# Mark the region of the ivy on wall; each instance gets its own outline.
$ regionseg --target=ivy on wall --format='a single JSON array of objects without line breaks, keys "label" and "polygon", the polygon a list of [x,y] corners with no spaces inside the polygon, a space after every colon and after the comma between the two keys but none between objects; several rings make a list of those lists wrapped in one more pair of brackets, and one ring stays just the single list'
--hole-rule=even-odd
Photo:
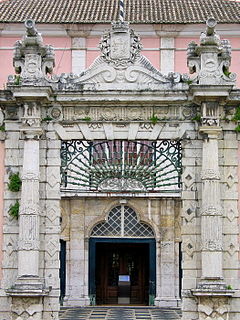
[{"label": "ivy on wall", "polygon": [[[21,179],[19,175],[19,173],[11,173],[9,177],[8,187],[9,191],[14,192],[19,192],[21,189],[22,183]],[[19,209],[20,205],[18,199],[15,203],[15,204],[10,205],[8,212],[10,216],[16,219],[18,219],[19,213]]]}]

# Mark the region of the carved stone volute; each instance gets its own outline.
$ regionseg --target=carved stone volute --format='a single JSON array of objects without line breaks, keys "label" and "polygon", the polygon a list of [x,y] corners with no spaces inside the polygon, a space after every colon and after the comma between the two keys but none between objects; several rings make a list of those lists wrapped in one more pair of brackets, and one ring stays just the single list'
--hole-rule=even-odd
[{"label": "carved stone volute", "polygon": [[54,54],[52,46],[44,45],[41,35],[35,27],[35,22],[29,18],[25,23],[26,33],[22,40],[16,41],[13,62],[16,73],[20,76],[10,76],[8,80],[8,84],[14,84],[18,85],[25,84],[44,85],[44,80],[48,73],[52,73],[54,65]]},{"label": "carved stone volute", "polygon": [[195,77],[191,79],[198,84],[205,85],[218,85],[227,84],[232,85],[235,83],[236,75],[237,74],[229,72],[229,68],[231,63],[231,47],[228,40],[222,40],[221,42],[219,35],[215,32],[215,27],[217,23],[214,18],[209,18],[206,23],[207,27],[205,32],[202,33],[200,37],[200,45],[197,45],[194,41],[189,44],[187,53],[188,55],[188,66],[191,74],[195,73]]}]

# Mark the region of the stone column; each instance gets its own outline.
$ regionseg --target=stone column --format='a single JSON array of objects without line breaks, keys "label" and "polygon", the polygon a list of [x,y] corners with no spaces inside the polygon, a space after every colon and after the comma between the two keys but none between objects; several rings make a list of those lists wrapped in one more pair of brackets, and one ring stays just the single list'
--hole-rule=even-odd
[{"label": "stone column", "polygon": [[201,238],[202,260],[202,279],[222,279],[223,276],[222,271],[222,211],[220,201],[220,195],[219,182],[220,178],[218,160],[218,137],[221,131],[220,127],[215,126],[213,127],[202,127],[199,131],[206,135],[203,141],[202,162],[202,170],[201,174],[202,184],[202,197],[201,220]]},{"label": "stone column", "polygon": [[198,305],[199,319],[205,319],[207,316],[210,320],[215,318],[224,320],[228,319],[229,305],[229,297],[233,295],[233,291],[227,289],[223,276],[223,215],[221,203],[220,187],[220,183],[218,142],[218,138],[223,129],[219,126],[219,107],[217,102],[204,102],[202,105],[202,125],[199,130],[203,135],[202,160],[202,170],[201,174],[202,186],[201,221],[201,252],[202,272],[201,279],[197,286],[197,290],[193,290],[193,294],[198,297]]},{"label": "stone column", "polygon": [[159,270],[157,279],[159,282],[157,285],[157,296],[155,300],[155,305],[162,307],[170,307],[168,306],[176,307],[178,304],[178,300],[176,296],[176,278],[175,271],[176,273],[175,262],[176,257],[175,254],[175,233],[174,229],[175,221],[175,200],[166,200],[162,202],[160,222],[160,228],[162,237],[160,245],[157,245],[157,261]]},{"label": "stone column", "polygon": [[24,115],[22,119],[23,125],[21,130],[24,136],[23,166],[22,173],[22,186],[19,217],[19,230],[18,253],[18,278],[17,283],[23,284],[25,288],[28,284],[33,289],[42,289],[42,285],[39,278],[39,252],[40,248],[39,233],[39,138],[42,131],[40,124],[40,111],[38,106],[34,103],[32,104],[24,104]]},{"label": "stone column", "polygon": [[71,306],[86,306],[90,304],[90,301],[88,295],[88,243],[89,239],[85,237],[85,222],[86,206],[85,199],[79,199],[71,202],[71,215],[70,238],[70,260],[71,264],[69,268],[69,296],[66,302],[66,305]]},{"label": "stone column", "polygon": [[19,215],[19,228],[18,251],[18,275],[14,286],[6,292],[12,297],[11,313],[12,311],[12,319],[31,319],[38,320],[42,319],[42,313],[43,309],[42,298],[46,293],[44,285],[39,276],[39,262],[40,240],[39,235],[40,231],[39,222],[40,217],[39,202],[39,139],[42,132],[40,121],[40,107],[34,102],[24,103],[21,132],[24,138],[23,158],[22,179],[22,185]]},{"label": "stone column", "polygon": [[[224,105],[235,82],[236,75],[230,72],[229,68],[231,61],[231,48],[230,43],[226,40],[221,40],[215,29],[217,23],[213,18],[209,18],[206,23],[206,31],[200,35],[200,45],[192,41],[188,47],[188,64],[190,73],[197,74],[191,80],[190,89],[193,95],[193,99],[202,106],[202,110],[201,115],[202,125],[199,130],[203,137],[202,156],[201,187],[202,194],[200,211],[201,233],[201,278],[195,289],[190,290],[195,298],[197,297],[197,311],[193,304],[191,308],[194,312],[198,311],[198,319],[222,319],[224,320],[229,319],[229,309],[230,297],[233,295],[234,291],[228,288],[223,278],[223,264],[223,221],[222,202],[225,196],[220,194],[220,185],[218,141],[219,135],[222,131],[220,120],[220,104]],[[188,320],[190,315],[190,308],[185,300],[183,307],[184,312],[182,318]]]}]

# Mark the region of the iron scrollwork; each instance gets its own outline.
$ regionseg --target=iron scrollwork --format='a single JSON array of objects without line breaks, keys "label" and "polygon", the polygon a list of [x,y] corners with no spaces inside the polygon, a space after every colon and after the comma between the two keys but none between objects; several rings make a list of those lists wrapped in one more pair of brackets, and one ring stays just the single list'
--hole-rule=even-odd
[{"label": "iron scrollwork", "polygon": [[62,188],[67,190],[90,191],[105,191],[109,192],[124,191],[136,191],[140,192],[153,191],[179,191],[181,186],[181,145],[180,141],[161,140],[162,141],[124,141],[120,140],[108,141],[96,141],[92,142],[76,140],[62,142],[61,155],[62,164],[61,168],[62,182]]}]

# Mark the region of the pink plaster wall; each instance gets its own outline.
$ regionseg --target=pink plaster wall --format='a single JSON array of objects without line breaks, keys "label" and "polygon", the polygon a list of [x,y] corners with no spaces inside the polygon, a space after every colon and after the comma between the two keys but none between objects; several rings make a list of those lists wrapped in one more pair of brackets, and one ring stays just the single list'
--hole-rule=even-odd
[{"label": "pink plaster wall", "polygon": [[0,281],[2,278],[2,260],[3,258],[2,245],[3,231],[2,233],[3,227],[3,201],[4,183],[4,154],[5,156],[4,142],[1,141],[0,144]]},{"label": "pink plaster wall", "polygon": [[[87,47],[86,54],[86,68],[88,68],[94,61],[99,55],[99,51],[98,47],[99,45],[100,37],[91,37],[86,39],[86,49]],[[89,49],[91,50],[88,50]]]},{"label": "pink plaster wall", "polygon": [[[160,67],[160,50],[159,52],[160,44],[160,40],[159,38],[147,37],[149,38],[145,37],[140,39],[143,46],[142,54],[148,58],[155,68],[159,69]],[[146,49],[152,49],[150,50],[144,50]]]},{"label": "pink plaster wall", "polygon": [[188,73],[187,62],[187,48],[188,44],[192,41],[199,42],[199,38],[176,38],[175,41],[175,47],[179,49],[183,49],[184,50],[175,51],[175,71],[181,73]]},{"label": "pink plaster wall", "polygon": [[[11,74],[15,74],[15,72],[13,66],[13,50],[11,49],[19,38],[15,37],[7,38],[9,37],[0,37],[0,48],[3,48],[3,50],[0,50],[0,89],[4,88],[7,81],[9,75]],[[6,50],[5,48],[10,48]]]},{"label": "pink plaster wall", "polygon": [[56,38],[50,37],[43,37],[44,44],[48,44],[53,46],[55,48],[55,64],[54,73],[57,74],[66,73],[70,73],[72,68],[71,56],[71,38],[67,37],[54,37]]}]

